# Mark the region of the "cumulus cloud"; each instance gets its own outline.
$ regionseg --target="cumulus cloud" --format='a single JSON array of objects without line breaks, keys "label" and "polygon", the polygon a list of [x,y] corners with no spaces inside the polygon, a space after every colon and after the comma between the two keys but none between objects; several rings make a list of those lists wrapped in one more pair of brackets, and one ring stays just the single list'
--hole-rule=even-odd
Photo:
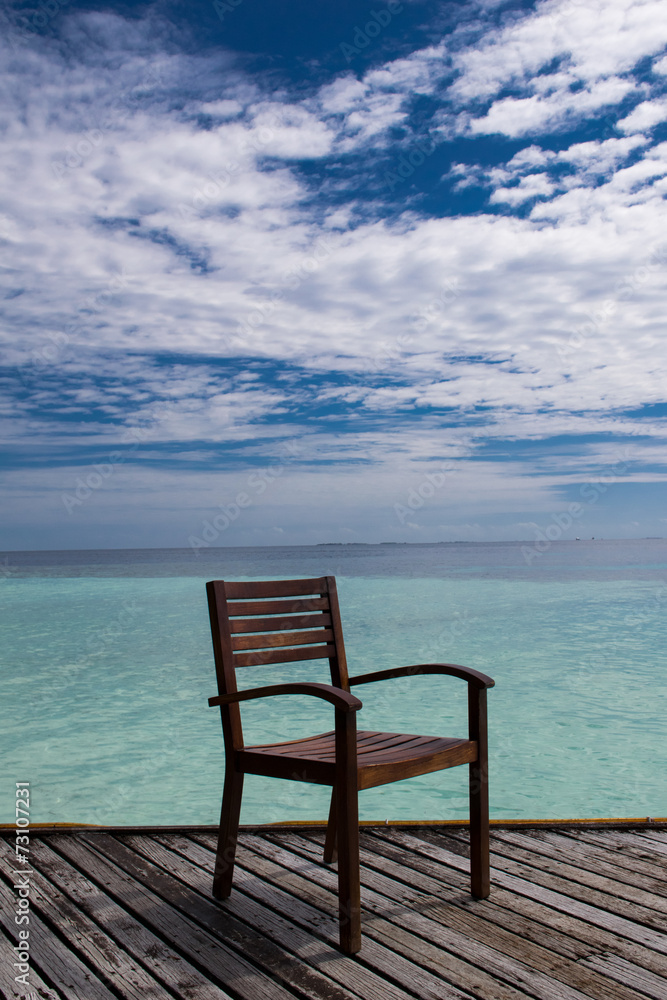
[{"label": "cumulus cloud", "polygon": [[[249,77],[229,53],[187,55],[153,22],[81,11],[62,16],[67,46],[37,36],[11,57],[2,160],[7,183],[0,224],[9,262],[5,275],[6,357],[19,373],[2,418],[9,436],[70,463],[77,448],[107,450],[138,428],[132,462],[158,467],[161,447],[186,470],[205,462],[262,463],[295,435],[302,443],[301,470],[274,494],[285,503],[339,488],[321,469],[332,462],[362,506],[465,450],[469,491],[494,491],[506,476],[506,501],[544,502],[568,476],[553,469],[538,495],[529,480],[535,458],[482,466],[482,453],[491,442],[611,435],[664,439],[663,419],[630,420],[622,414],[665,399],[664,304],[667,270],[664,222],[667,152],[649,133],[665,103],[631,72],[640,59],[657,55],[667,39],[653,2],[609,4],[603,28],[595,33],[591,6],[550,0],[466,43],[463,34],[372,69],[358,79],[345,72],[305,95]],[[467,136],[497,133],[524,141],[493,166],[458,160],[446,177],[460,189],[485,188],[485,208],[466,214],[420,211],[399,190],[385,215],[373,170],[438,124],[457,122]],[[562,128],[627,100],[617,134],[563,139]],[[425,127],[411,111],[415,91],[442,105]],[[366,487],[358,466],[373,470],[373,487]],[[131,482],[130,463],[114,483]]]},{"label": "cumulus cloud", "polygon": [[618,122],[618,127],[622,132],[633,133],[650,131],[656,125],[667,121],[667,97],[662,99],[642,102],[627,116]]}]

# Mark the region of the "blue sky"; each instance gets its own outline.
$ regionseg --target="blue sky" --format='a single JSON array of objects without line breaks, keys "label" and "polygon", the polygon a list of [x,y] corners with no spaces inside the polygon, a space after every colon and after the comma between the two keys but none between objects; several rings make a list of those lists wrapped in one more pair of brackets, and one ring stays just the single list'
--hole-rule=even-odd
[{"label": "blue sky", "polygon": [[104,5],[47,0],[40,6],[16,1],[3,7],[3,184],[0,226],[3,254],[3,514],[0,545],[6,549],[224,545],[654,536],[667,534],[665,292],[667,285],[667,20],[661,0],[548,0],[541,2],[282,3],[266,0]]}]

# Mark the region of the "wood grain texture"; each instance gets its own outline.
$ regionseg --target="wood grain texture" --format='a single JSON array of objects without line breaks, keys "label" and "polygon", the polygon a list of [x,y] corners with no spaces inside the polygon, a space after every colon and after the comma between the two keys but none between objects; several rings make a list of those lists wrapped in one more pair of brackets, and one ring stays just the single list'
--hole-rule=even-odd
[{"label": "wood grain texture", "polygon": [[[210,898],[209,889],[216,862],[216,835],[210,832],[108,833],[104,831],[32,833],[31,987],[36,996],[61,1000],[166,999],[323,1000],[664,1000],[667,995],[667,932],[645,922],[647,913],[661,918],[667,883],[652,874],[664,864],[662,836],[623,831],[630,850],[640,840],[644,869],[634,877],[618,831],[599,829],[491,829],[492,893],[488,899],[471,899],[468,893],[469,837],[465,828],[364,827],[360,835],[359,862],[363,947],[358,957],[338,951],[340,898],[337,870],[321,861],[325,826],[302,833],[268,828],[254,833],[241,831],[237,846],[235,892],[223,903]],[[9,959],[15,941],[12,834],[0,846],[0,958]],[[568,843],[576,846],[557,874],[542,871]],[[18,1000],[6,971],[0,978],[0,995]],[[613,899],[612,884],[631,889],[633,899]],[[355,887],[344,890],[352,900]]]}]

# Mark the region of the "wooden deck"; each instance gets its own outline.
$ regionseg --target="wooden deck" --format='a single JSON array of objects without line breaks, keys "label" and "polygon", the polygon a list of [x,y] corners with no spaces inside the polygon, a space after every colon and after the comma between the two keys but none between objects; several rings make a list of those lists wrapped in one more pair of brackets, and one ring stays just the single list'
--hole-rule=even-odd
[{"label": "wooden deck", "polygon": [[281,1000],[294,996],[310,1000],[470,1000],[522,1000],[527,997],[543,1000],[667,1000],[667,830],[663,825],[623,830],[594,827],[492,829],[492,894],[487,901],[473,901],[468,894],[467,831],[458,827],[381,827],[362,830],[363,948],[353,959],[337,952],[335,872],[321,863],[323,832],[314,828],[264,829],[243,832],[234,892],[223,904],[210,898],[215,838],[210,830],[138,833],[112,831],[30,832],[30,990],[15,985],[12,946],[16,943],[13,830],[0,841],[0,991],[3,997],[49,997],[70,1000],[174,1000],[218,1000]]}]

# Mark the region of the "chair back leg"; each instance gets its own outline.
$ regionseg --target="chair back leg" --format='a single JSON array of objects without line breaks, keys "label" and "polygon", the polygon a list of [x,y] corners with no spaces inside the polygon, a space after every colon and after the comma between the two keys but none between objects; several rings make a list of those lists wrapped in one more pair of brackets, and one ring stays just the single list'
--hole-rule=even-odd
[{"label": "chair back leg", "polygon": [[237,843],[244,775],[227,766],[226,770],[213,883],[213,897],[224,900],[231,894]]}]

